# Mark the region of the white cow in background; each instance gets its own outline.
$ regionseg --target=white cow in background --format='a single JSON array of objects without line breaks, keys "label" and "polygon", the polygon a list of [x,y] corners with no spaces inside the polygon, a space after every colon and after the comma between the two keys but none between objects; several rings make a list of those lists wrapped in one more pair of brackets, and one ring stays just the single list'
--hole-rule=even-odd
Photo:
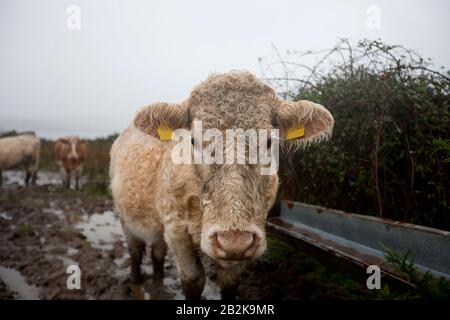
[{"label": "white cow in background", "polygon": [[34,133],[26,133],[15,136],[0,138],[0,185],[2,182],[2,170],[11,169],[23,165],[26,173],[25,178],[25,185],[30,183],[35,184],[37,177],[37,172],[39,164],[40,148],[40,141]]}]

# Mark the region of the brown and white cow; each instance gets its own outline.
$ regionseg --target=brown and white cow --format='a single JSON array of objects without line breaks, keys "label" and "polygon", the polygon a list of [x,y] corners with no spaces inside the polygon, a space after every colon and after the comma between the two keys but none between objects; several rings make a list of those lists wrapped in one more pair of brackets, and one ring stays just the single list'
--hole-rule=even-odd
[{"label": "brown and white cow", "polygon": [[0,186],[2,182],[2,171],[16,167],[20,165],[24,165],[26,173],[25,180],[25,184],[29,184],[31,178],[31,183],[35,184],[37,177],[37,172],[39,164],[40,148],[40,140],[36,137],[34,133],[25,133],[17,136],[5,137],[0,139]]},{"label": "brown and white cow", "polygon": [[87,143],[83,140],[76,136],[69,136],[60,138],[55,142],[54,147],[54,157],[60,168],[60,171],[63,184],[68,188],[70,188],[71,177],[75,177],[75,188],[78,189],[80,185],[79,184],[79,180],[83,169],[83,165],[86,157],[87,147]]},{"label": "brown and white cow", "polygon": [[[131,259],[131,281],[141,282],[140,264],[146,243],[150,245],[155,281],[161,282],[163,278],[163,263],[167,245],[173,254],[186,298],[199,299],[205,283],[205,273],[199,255],[202,251],[216,262],[218,283],[224,299],[235,297],[238,281],[246,261],[261,256],[266,248],[265,222],[269,210],[274,202],[278,188],[278,175],[261,175],[262,164],[174,164],[172,151],[176,142],[162,138],[166,129],[193,128],[198,120],[202,121],[204,129],[215,128],[222,132],[230,128],[255,129],[280,129],[280,139],[288,138],[292,128],[302,128],[291,140],[282,142],[290,149],[304,146],[330,137],[334,123],[332,115],[323,106],[307,101],[292,102],[280,99],[272,89],[247,72],[235,72],[213,75],[193,89],[188,99],[178,104],[155,103],[140,110],[129,127],[124,130],[112,146],[110,172],[112,193],[127,241]],[[194,150],[198,142],[194,141]]]}]

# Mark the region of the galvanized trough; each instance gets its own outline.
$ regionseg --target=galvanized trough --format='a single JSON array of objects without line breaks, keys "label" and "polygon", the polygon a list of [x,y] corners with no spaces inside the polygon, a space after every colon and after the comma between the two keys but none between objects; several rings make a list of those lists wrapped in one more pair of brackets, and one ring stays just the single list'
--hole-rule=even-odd
[{"label": "galvanized trough", "polygon": [[267,222],[269,229],[289,237],[307,249],[312,249],[321,256],[332,256],[364,271],[370,265],[378,265],[386,277],[398,281],[407,283],[403,276],[396,271],[384,260],[385,252],[384,247],[400,253],[405,253],[409,250],[411,254],[410,256],[419,270],[450,280],[450,232],[406,223],[356,214],[295,202],[288,202],[284,201],[275,206]]}]

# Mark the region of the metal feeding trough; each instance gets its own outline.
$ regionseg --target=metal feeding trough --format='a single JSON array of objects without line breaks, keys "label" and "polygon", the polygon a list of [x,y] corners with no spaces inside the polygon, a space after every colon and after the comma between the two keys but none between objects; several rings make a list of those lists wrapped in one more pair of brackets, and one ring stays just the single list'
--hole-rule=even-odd
[{"label": "metal feeding trough", "polygon": [[365,216],[301,203],[284,201],[276,205],[270,215],[267,222],[269,229],[283,235],[298,244],[309,253],[314,253],[321,257],[334,260],[339,260],[364,272],[369,265],[378,265],[384,276],[407,284],[405,279],[385,261],[385,248],[401,253],[410,252],[410,257],[420,271],[428,271],[435,276],[450,279],[450,232],[406,223],[369,216]]}]

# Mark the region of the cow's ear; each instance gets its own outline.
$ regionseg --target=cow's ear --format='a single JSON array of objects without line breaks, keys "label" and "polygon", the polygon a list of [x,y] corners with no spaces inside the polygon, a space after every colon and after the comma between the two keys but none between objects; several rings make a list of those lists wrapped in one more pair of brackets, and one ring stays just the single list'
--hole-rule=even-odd
[{"label": "cow's ear", "polygon": [[295,149],[302,148],[310,144],[319,142],[331,136],[334,124],[334,119],[330,112],[321,105],[305,100],[295,102],[282,100],[275,109],[275,124],[280,130],[280,137],[284,146]]},{"label": "cow's ear", "polygon": [[158,102],[145,107],[139,110],[136,115],[133,122],[134,126],[141,131],[162,140],[170,140],[171,134],[174,130],[181,128],[186,128],[189,124],[189,111],[186,103],[176,104]]}]

